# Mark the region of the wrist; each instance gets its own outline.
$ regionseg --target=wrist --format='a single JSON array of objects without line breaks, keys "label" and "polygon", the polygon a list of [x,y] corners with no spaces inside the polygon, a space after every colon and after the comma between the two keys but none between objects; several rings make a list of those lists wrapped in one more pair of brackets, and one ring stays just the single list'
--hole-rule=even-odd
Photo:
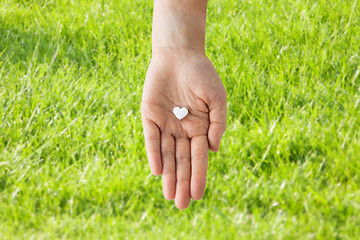
[{"label": "wrist", "polygon": [[181,47],[164,47],[156,46],[158,47],[153,47],[152,52],[152,57],[154,58],[168,56],[168,57],[172,57],[173,60],[180,59],[188,59],[194,57],[206,57],[206,55],[204,49],[200,49]]},{"label": "wrist", "polygon": [[205,52],[206,51],[199,51],[195,49],[179,48],[172,48],[158,47],[154,49],[153,48],[152,57],[152,61],[151,59],[152,64],[160,66],[171,66],[171,69],[177,69],[181,68],[185,64],[190,64],[197,61],[199,59],[207,59]]},{"label": "wrist", "polygon": [[159,49],[190,50],[198,52],[205,52],[205,34],[206,10],[207,0],[154,0],[154,8],[153,29],[152,40],[153,52]]}]

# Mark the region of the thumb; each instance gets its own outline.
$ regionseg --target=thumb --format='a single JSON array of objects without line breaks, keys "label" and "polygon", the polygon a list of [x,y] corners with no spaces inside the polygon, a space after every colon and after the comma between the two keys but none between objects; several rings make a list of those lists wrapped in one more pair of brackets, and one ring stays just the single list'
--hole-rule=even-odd
[{"label": "thumb", "polygon": [[222,136],[226,129],[227,117],[227,102],[226,91],[224,90],[225,94],[220,94],[209,102],[208,106],[209,110],[209,116],[210,124],[208,132],[208,136],[209,146],[211,151],[216,152],[219,150],[220,142]]}]

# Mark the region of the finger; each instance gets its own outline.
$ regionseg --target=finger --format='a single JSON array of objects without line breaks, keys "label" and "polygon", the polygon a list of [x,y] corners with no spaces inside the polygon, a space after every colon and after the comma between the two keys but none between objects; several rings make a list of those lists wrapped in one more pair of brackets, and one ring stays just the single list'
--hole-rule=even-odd
[{"label": "finger", "polygon": [[162,133],[161,136],[161,152],[163,168],[162,174],[163,194],[166,200],[173,200],[175,197],[176,182],[175,165],[175,144],[174,139],[171,135],[166,133]]},{"label": "finger", "polygon": [[206,180],[208,164],[208,141],[206,136],[204,135],[192,138],[191,143],[191,184],[190,188],[191,198],[197,200],[201,199],[204,193],[205,188],[206,184]]},{"label": "finger", "polygon": [[225,96],[218,99],[214,104],[210,103],[209,106],[209,110],[210,110],[209,114],[210,124],[208,132],[208,138],[210,150],[215,152],[219,150],[220,142],[222,136],[225,131],[226,127],[227,117],[227,111],[226,94]]},{"label": "finger", "polygon": [[156,124],[146,119],[144,120],[143,121],[143,125],[145,141],[147,155],[149,164],[151,171],[154,175],[158,175],[161,174],[162,170],[162,165],[160,151],[160,132]]},{"label": "finger", "polygon": [[211,122],[210,125],[208,133],[208,137],[209,145],[211,151],[216,152],[218,151],[220,147],[220,143],[223,133],[224,133],[226,128],[226,124],[222,123],[215,122]]},{"label": "finger", "polygon": [[186,137],[181,139],[176,139],[176,178],[177,182],[176,183],[176,187],[175,204],[179,209],[183,209],[187,208],[190,202],[190,173],[191,169],[190,160],[190,141]]}]

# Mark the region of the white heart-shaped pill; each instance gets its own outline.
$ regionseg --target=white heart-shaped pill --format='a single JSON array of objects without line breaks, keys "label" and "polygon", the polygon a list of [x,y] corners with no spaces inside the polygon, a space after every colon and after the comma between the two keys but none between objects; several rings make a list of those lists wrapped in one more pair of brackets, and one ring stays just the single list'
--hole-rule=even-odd
[{"label": "white heart-shaped pill", "polygon": [[180,120],[184,118],[188,115],[188,111],[187,108],[184,107],[180,109],[179,107],[175,107],[173,110],[174,115]]}]

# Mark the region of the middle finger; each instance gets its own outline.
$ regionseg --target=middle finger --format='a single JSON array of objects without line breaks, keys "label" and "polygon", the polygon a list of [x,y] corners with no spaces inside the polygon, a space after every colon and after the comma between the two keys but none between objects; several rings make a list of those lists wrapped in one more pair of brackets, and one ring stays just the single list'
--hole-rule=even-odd
[{"label": "middle finger", "polygon": [[183,209],[187,208],[190,202],[190,178],[191,174],[190,151],[190,140],[186,138],[176,139],[176,149],[175,147],[176,155],[176,188],[175,203],[178,208]]}]

